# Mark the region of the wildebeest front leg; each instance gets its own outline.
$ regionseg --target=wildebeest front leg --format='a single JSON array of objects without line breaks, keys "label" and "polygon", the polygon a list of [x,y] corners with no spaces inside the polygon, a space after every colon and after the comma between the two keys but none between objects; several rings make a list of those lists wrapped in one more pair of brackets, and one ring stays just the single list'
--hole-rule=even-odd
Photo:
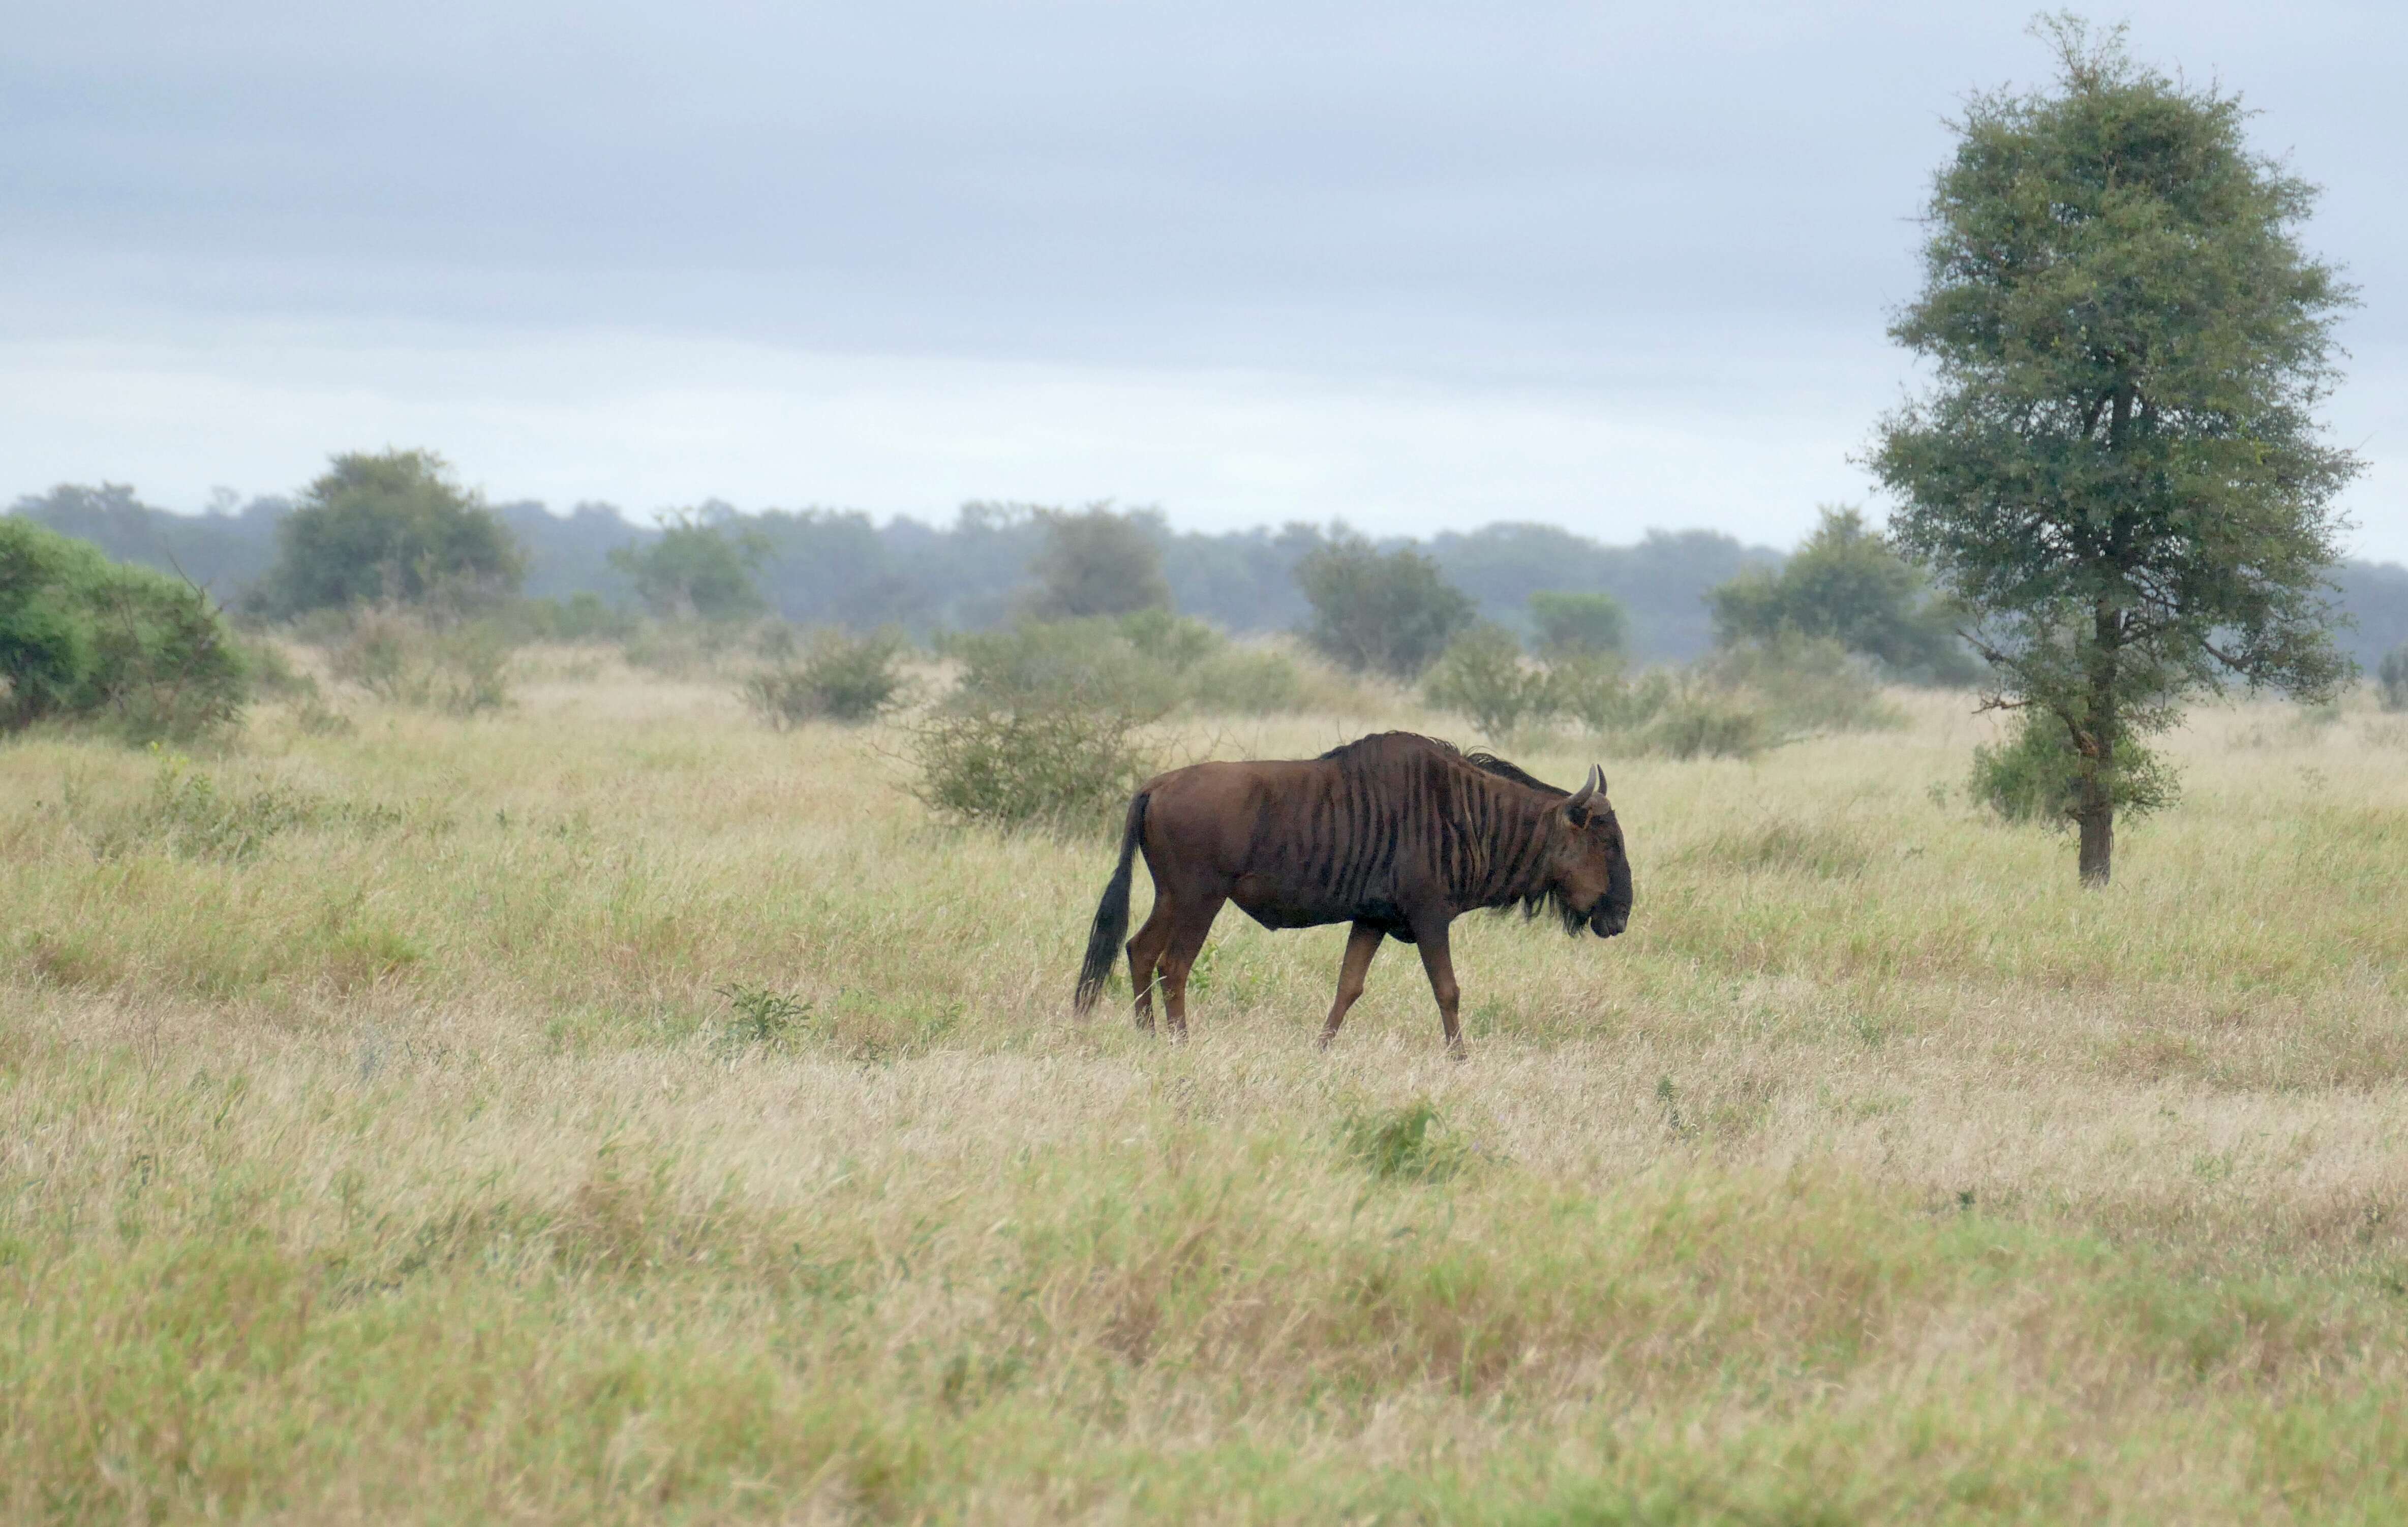
[{"label": "wildebeest front leg", "polygon": [[1459,989],[1452,967],[1448,924],[1440,921],[1426,925],[1417,923],[1413,930],[1427,978],[1440,1010],[1446,1047],[1451,1058],[1460,1060],[1465,1054],[1458,1021]]},{"label": "wildebeest front leg", "polygon": [[1363,920],[1354,921],[1347,944],[1334,1001],[1317,1043],[1325,1050],[1334,1040],[1345,1016],[1364,988],[1367,972],[1385,935],[1382,927]]}]

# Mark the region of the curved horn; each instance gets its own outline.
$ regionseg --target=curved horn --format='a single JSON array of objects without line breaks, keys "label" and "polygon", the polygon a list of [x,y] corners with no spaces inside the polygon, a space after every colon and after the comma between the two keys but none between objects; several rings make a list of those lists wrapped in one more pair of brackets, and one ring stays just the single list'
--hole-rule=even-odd
[{"label": "curved horn", "polygon": [[1603,787],[1601,767],[1593,764],[1588,778],[1582,788],[1571,795],[1566,803],[1566,811],[1576,818],[1584,812],[1589,802]]}]

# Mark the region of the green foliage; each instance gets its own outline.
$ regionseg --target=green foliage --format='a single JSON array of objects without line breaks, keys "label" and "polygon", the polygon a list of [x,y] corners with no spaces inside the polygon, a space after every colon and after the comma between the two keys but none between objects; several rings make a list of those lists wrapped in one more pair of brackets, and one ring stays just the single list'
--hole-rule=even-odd
[{"label": "green foliage", "polygon": [[510,613],[530,639],[576,643],[624,641],[635,634],[637,620],[593,591],[577,591],[565,599],[540,598],[525,600]]},{"label": "green foliage", "polygon": [[[2085,772],[2067,728],[2052,714],[2035,709],[2020,711],[2008,739],[1976,748],[1969,786],[1972,797],[2011,821],[2067,827],[2077,821],[2084,799]],[[2172,768],[2128,735],[2119,740],[2125,753],[2104,776],[2114,788],[2113,806],[2121,812],[2140,817],[2172,805],[2178,798],[2179,783]]]},{"label": "green foliage", "polygon": [[1628,738],[1633,751],[1687,761],[1700,757],[1751,759],[1790,739],[1763,706],[1742,693],[1697,682],[1677,685],[1647,722]]},{"label": "green foliage", "polygon": [[1850,651],[1878,662],[1891,675],[1909,681],[1968,685],[1979,678],[1982,668],[1954,632],[1954,613],[1944,602],[1932,599],[1925,575],[1902,558],[1851,508],[1825,507],[1818,529],[1777,572],[1753,568],[1711,592],[1716,641],[1725,648],[1792,637],[1829,638]]},{"label": "green foliage", "polygon": [[1105,700],[1065,695],[1027,697],[1013,705],[967,691],[910,725],[906,750],[918,774],[912,791],[930,808],[961,821],[1000,828],[1096,829],[1118,823],[1120,807],[1158,764],[1140,734],[1154,714]]},{"label": "green foliage", "polygon": [[132,740],[188,738],[232,723],[238,716],[248,690],[248,671],[222,618],[197,588],[150,570],[112,563],[97,549],[12,516],[0,519],[0,733],[49,719],[100,721]]},{"label": "green foliage", "polygon": [[902,667],[910,648],[899,633],[887,632],[858,637],[825,630],[813,635],[795,659],[758,670],[745,680],[741,691],[749,706],[774,728],[781,730],[807,721],[822,718],[850,724],[867,723],[905,700],[910,682]]},{"label": "green foliage", "polygon": [[1526,722],[1543,721],[1560,709],[1558,692],[1548,670],[1525,664],[1519,642],[1501,627],[1481,621],[1455,635],[1428,675],[1425,694],[1428,705],[1467,717],[1487,739],[1502,739]]},{"label": "green foliage", "polygon": [[1096,504],[1079,513],[1048,509],[1036,514],[1045,537],[1029,568],[1039,585],[1025,605],[1028,618],[1046,621],[1125,614],[1147,609],[1169,610],[1172,596],[1164,576],[1161,542],[1166,531],[1158,513],[1121,514]]},{"label": "green foliage", "polygon": [[305,492],[296,508],[277,526],[278,558],[251,596],[251,605],[261,613],[282,617],[380,602],[462,609],[489,604],[517,590],[525,575],[525,555],[509,530],[477,495],[459,487],[442,458],[423,450],[342,453]]},{"label": "green foliage", "polygon": [[2075,20],[2050,21],[2062,72],[2054,93],[1977,95],[1965,110],[1956,154],[1935,179],[1925,288],[1891,333],[1934,366],[1933,390],[1887,419],[1870,465],[1901,503],[1892,535],[1979,620],[1976,635],[2000,694],[2049,712],[2077,737],[2085,882],[2108,879],[2114,800],[2138,789],[2116,778],[2134,739],[2172,724],[2186,696],[2231,681],[2321,699],[2349,672],[2329,638],[2327,573],[2341,552],[2332,499],[2361,464],[2321,439],[2313,413],[2335,378],[2333,328],[2351,293],[2332,268],[2305,255],[2295,235],[2313,205],[2313,188],[2246,145],[2239,98],[2134,65],[2118,31],[2095,40]]},{"label": "green foliage", "polygon": [[609,552],[609,564],[628,576],[651,613],[665,620],[699,620],[715,622],[740,621],[762,615],[767,607],[754,581],[753,572],[767,554],[767,543],[757,531],[733,532],[719,522],[688,513],[665,518],[660,536],[648,544],[617,548]]},{"label": "green foliage", "polygon": [[1305,635],[1312,646],[1349,671],[1376,673],[1409,682],[1420,675],[1440,654],[1451,638],[1474,620],[1474,607],[1468,596],[1445,582],[1432,560],[1408,548],[1383,553],[1360,537],[1348,535],[1313,549],[1297,564],[1295,575],[1313,611]]},{"label": "green foliage", "polygon": [[398,808],[376,803],[335,800],[286,781],[271,780],[249,786],[229,786],[182,754],[152,745],[156,766],[147,796],[138,804],[93,823],[91,839],[96,858],[114,859],[138,848],[156,846],[179,858],[240,863],[255,857],[274,836],[296,830],[332,828],[368,835],[400,826],[404,816]]},{"label": "green foliage", "polygon": [[1620,656],[1628,645],[1628,616],[1621,602],[1607,592],[1550,590],[1533,592],[1526,601],[1536,652],[1552,663],[1569,659]]},{"label": "green foliage", "polygon": [[723,1026],[719,1036],[723,1049],[738,1050],[761,1048],[782,1049],[788,1046],[812,1016],[812,1004],[791,994],[740,982],[725,984],[713,990],[730,1005],[731,1016]]},{"label": "green foliage", "polygon": [[1471,1155],[1468,1146],[1445,1128],[1440,1116],[1429,1100],[1423,1097],[1407,1106],[1352,1113],[1341,1121],[1340,1135],[1347,1151],[1375,1177],[1384,1181],[1440,1181],[1459,1174]]},{"label": "green foliage", "polygon": [[1215,712],[1259,714],[1294,709],[1306,699],[1306,677],[1294,659],[1281,651],[1238,646],[1204,623],[1154,607],[1114,618],[1022,623],[1005,631],[948,637],[940,650],[963,664],[961,693],[995,705],[1099,705],[1153,720],[1183,706]]},{"label": "green foliage", "polygon": [[1879,684],[1864,660],[1829,636],[1808,638],[1787,631],[1771,639],[1727,649],[1701,666],[1702,675],[1716,688],[1748,694],[1778,730],[1794,735],[1891,730],[1904,724],[1904,716],[1883,698]]},{"label": "green foliage", "polygon": [[2385,655],[2377,668],[2377,680],[2379,699],[2384,709],[2391,711],[2408,710],[2408,644],[2404,644]]},{"label": "green foliage", "polygon": [[508,666],[512,648],[506,623],[494,616],[437,625],[419,613],[389,605],[358,609],[342,617],[324,633],[328,670],[335,678],[357,685],[388,704],[466,716],[497,708],[509,701]]}]

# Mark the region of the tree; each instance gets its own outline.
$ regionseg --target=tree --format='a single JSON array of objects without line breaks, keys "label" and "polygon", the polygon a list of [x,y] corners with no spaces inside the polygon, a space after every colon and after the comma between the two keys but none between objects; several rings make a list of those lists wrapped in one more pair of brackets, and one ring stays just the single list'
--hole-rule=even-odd
[{"label": "tree", "polygon": [[1980,667],[1955,632],[1955,612],[1942,601],[1932,599],[1928,576],[1898,553],[1852,507],[1826,507],[1817,529],[1778,572],[1752,568],[1709,592],[1716,644],[1773,643],[1785,635],[1835,640],[1848,650],[1873,659],[1897,678],[1912,681],[1965,684],[1979,678]]},{"label": "tree", "polygon": [[1418,676],[1441,652],[1452,636],[1475,618],[1471,599],[1447,583],[1428,558],[1408,548],[1383,553],[1357,535],[1342,535],[1305,555],[1294,574],[1313,610],[1306,639],[1325,655],[1354,671],[1376,671],[1407,681]]},{"label": "tree", "polygon": [[279,557],[250,599],[253,607],[280,617],[388,599],[408,605],[467,605],[514,593],[523,582],[527,559],[512,535],[477,493],[459,487],[443,458],[428,450],[395,450],[337,454],[277,528]]},{"label": "tree", "polygon": [[2315,699],[2350,673],[2330,639],[2328,569],[2338,559],[2341,521],[2330,502],[2359,463],[2322,439],[2312,412],[2335,381],[2333,326],[2351,290],[2296,242],[2315,192],[2245,144],[2240,99],[2133,64],[2120,28],[2095,38],[2076,19],[2043,21],[2062,70],[2055,92],[1975,96],[1959,123],[1956,156],[1937,175],[1927,219],[1926,284],[1889,332],[1935,368],[1930,391],[1885,419],[1870,464],[1899,501],[1891,535],[1971,612],[1967,634],[1990,666],[1988,704],[2040,711],[2071,757],[2081,879],[2093,888],[2110,879],[2114,817],[2154,769],[2143,739],[2172,723],[2186,697],[2235,682]]},{"label": "tree", "polygon": [[752,575],[767,552],[766,544],[754,531],[729,535],[721,523],[695,511],[665,517],[660,535],[648,544],[613,549],[608,562],[630,577],[639,596],[655,616],[673,619],[699,619],[714,621],[750,619],[767,608]]},{"label": "tree", "polygon": [[236,720],[246,696],[249,675],[218,613],[197,587],[153,570],[113,562],[92,546],[12,516],[0,518],[0,734],[51,718],[107,720],[133,739],[192,735]]},{"label": "tree", "polygon": [[1628,619],[1623,605],[1610,593],[1598,592],[1541,591],[1530,594],[1527,603],[1537,654],[1553,662],[1570,658],[1619,656],[1627,645]]},{"label": "tree", "polygon": [[1032,618],[1047,621],[1120,615],[1142,609],[1170,607],[1170,592],[1163,572],[1162,521],[1158,514],[1119,514],[1101,503],[1078,513],[1049,509],[1036,515],[1044,532],[1044,542],[1029,566],[1039,585],[1025,607]]}]

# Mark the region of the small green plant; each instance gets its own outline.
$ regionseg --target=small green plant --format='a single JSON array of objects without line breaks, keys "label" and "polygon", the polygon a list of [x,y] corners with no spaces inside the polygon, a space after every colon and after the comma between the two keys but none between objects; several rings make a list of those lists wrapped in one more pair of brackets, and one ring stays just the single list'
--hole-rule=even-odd
[{"label": "small green plant", "polygon": [[725,1049],[782,1048],[790,1044],[812,1015],[812,1005],[790,993],[739,982],[732,982],[714,989],[728,1004],[732,1013],[720,1028],[719,1039]]},{"label": "small green plant", "polygon": [[1483,623],[1468,629],[1451,641],[1431,671],[1425,695],[1431,706],[1467,717],[1487,737],[1503,738],[1526,722],[1541,721],[1555,714],[1560,702],[1548,671],[1525,665],[1517,640],[1498,625]]},{"label": "small green plant", "polygon": [[910,682],[901,666],[908,650],[904,637],[893,632],[855,638],[837,632],[822,632],[806,644],[796,657],[757,671],[745,680],[741,692],[749,706],[772,727],[781,731],[810,720],[824,719],[853,725],[870,721],[906,700]]},{"label": "small green plant", "polygon": [[1458,1174],[1469,1162],[1470,1148],[1444,1127],[1439,1112],[1426,1097],[1404,1106],[1352,1113],[1341,1123],[1341,1135],[1347,1151],[1374,1177],[1383,1180],[1440,1181]]}]

